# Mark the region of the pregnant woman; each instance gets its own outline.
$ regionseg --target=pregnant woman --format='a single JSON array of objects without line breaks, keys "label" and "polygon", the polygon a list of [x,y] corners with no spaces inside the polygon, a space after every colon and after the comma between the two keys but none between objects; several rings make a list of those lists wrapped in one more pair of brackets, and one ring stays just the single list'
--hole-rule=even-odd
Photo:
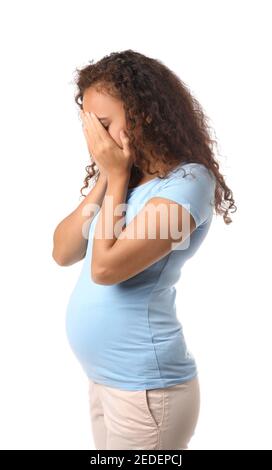
[{"label": "pregnant woman", "polygon": [[54,232],[53,258],[60,266],[68,266],[84,259],[80,274],[68,301],[66,317],[66,328],[69,344],[88,378],[90,415],[96,449],[186,449],[195,431],[200,409],[200,391],[196,360],[187,347],[175,302],[176,288],[184,263],[195,254],[209,231],[214,211],[222,215],[226,224],[232,222],[228,215],[229,208],[236,210],[231,190],[227,187],[212,150],[212,142],[203,110],[184,83],[170,70],[159,61],[131,50],[111,54],[78,70],[76,102],[79,107],[82,126],[91,160],[82,190],[87,187],[90,179],[93,183],[92,188],[75,210],[59,223]]}]

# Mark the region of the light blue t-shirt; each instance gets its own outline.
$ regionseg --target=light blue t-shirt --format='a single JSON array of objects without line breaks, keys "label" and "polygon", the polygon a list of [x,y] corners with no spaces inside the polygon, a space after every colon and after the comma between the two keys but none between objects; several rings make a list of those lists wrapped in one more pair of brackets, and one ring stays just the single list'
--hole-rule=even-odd
[{"label": "light blue t-shirt", "polygon": [[[87,376],[97,383],[125,390],[138,390],[167,387],[187,381],[195,377],[198,372],[195,358],[187,347],[183,333],[183,328],[177,316],[182,316],[182,308],[177,312],[175,303],[176,291],[175,285],[180,278],[182,266],[197,250],[206,236],[213,218],[214,197],[216,181],[213,174],[204,165],[197,163],[186,163],[179,165],[163,179],[155,178],[128,191],[126,200],[127,210],[125,218],[127,226],[132,219],[152,197],[164,197],[180,204],[190,211],[196,222],[196,228],[190,236],[189,246],[185,249],[175,249],[140,273],[122,282],[112,285],[103,285],[93,282],[90,275],[93,235],[99,212],[95,216],[89,228],[89,236],[86,254],[79,277],[69,299],[66,312],[66,331],[69,344]],[[125,259],[120,259],[120,263],[125,263]]]}]

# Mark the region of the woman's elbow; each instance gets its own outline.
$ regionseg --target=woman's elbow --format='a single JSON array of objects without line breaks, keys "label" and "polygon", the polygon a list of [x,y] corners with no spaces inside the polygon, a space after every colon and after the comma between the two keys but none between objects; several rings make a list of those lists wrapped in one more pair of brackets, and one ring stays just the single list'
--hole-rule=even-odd
[{"label": "woman's elbow", "polygon": [[117,283],[116,279],[115,278],[114,273],[112,273],[110,269],[102,267],[98,267],[92,266],[91,269],[91,274],[90,272],[91,279],[94,283],[104,285],[112,285]]},{"label": "woman's elbow", "polygon": [[60,266],[69,266],[70,263],[68,262],[67,258],[60,253],[58,253],[53,249],[52,253],[52,257],[56,263]]}]

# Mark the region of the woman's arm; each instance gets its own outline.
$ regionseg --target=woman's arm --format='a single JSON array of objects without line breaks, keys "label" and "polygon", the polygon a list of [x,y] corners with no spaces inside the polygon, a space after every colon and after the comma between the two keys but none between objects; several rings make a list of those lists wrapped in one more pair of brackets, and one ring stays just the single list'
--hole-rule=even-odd
[{"label": "woman's arm", "polygon": [[[90,276],[95,283],[107,285],[116,284],[126,280],[144,270],[157,261],[168,254],[176,245],[188,238],[196,226],[193,216],[186,208],[167,197],[151,197],[144,206],[129,224],[122,229],[122,223],[124,218],[117,209],[120,204],[124,203],[127,190],[128,178],[124,177],[113,177],[109,176],[106,193],[111,199],[112,203],[106,207],[106,197],[104,199],[95,229],[90,270]],[[104,221],[117,230],[106,232]]]},{"label": "woman's arm", "polygon": [[89,223],[89,226],[95,214],[89,212],[85,215],[83,215],[85,206],[89,204],[96,204],[101,206],[105,193],[107,185],[107,177],[101,173],[95,185],[84,199],[75,210],[60,222],[55,229],[53,237],[53,248],[52,255],[54,260],[61,266],[69,266],[81,260],[85,256],[87,247],[88,240],[82,234],[83,224]]}]

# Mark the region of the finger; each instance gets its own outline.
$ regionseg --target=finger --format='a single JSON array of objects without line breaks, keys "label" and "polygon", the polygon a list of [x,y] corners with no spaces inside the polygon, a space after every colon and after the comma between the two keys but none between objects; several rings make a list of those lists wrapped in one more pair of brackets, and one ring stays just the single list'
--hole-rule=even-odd
[{"label": "finger", "polygon": [[84,115],[84,122],[85,130],[89,144],[89,145],[92,150],[92,154],[96,153],[97,150],[99,145],[99,141],[97,136],[96,133],[95,129],[93,129],[93,126],[88,119],[86,115]]},{"label": "finger", "polygon": [[123,148],[123,152],[126,157],[129,157],[131,153],[130,149],[130,145],[129,138],[126,133],[125,134],[123,130],[120,133],[120,137],[122,142]]},{"label": "finger", "polygon": [[80,114],[79,112],[82,126],[85,125],[86,125],[85,118],[85,116],[83,110],[80,110]]},{"label": "finger", "polygon": [[102,138],[101,137],[97,130],[97,129],[94,123],[92,118],[90,117],[89,113],[86,113],[85,116],[86,121],[87,125],[87,128],[90,129],[92,135],[94,139],[95,139],[99,142],[101,142]]},{"label": "finger", "polygon": [[94,148],[93,147],[92,137],[91,139],[90,134],[88,131],[88,123],[86,121],[84,116],[83,115],[82,122],[82,128],[87,144],[89,152],[91,151],[93,153]]},{"label": "finger", "polygon": [[89,138],[89,136],[84,126],[83,129],[83,130],[87,145],[89,153],[92,154],[93,154],[93,148]]},{"label": "finger", "polygon": [[107,139],[109,138],[109,134],[108,133],[97,117],[94,113],[91,113],[91,117],[90,115],[89,117],[95,128],[101,140]]}]

